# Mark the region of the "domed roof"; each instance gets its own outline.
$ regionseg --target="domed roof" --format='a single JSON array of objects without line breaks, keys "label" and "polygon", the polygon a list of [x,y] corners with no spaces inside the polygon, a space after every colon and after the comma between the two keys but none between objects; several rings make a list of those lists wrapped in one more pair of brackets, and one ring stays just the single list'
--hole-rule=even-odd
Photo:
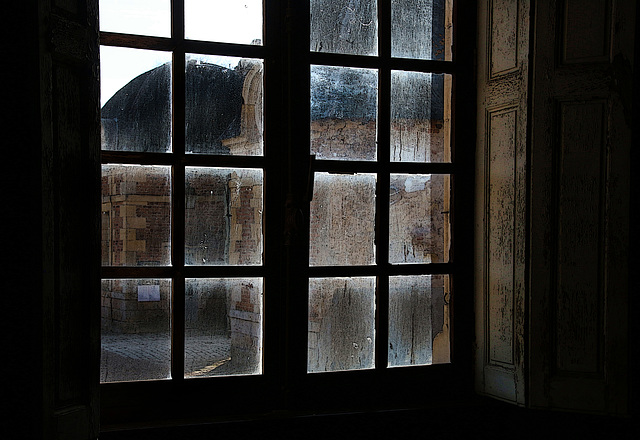
[{"label": "domed roof", "polygon": [[[171,137],[171,65],[167,63],[140,75],[132,80],[113,95],[102,108],[103,146],[105,150],[148,152],[166,152],[169,148]],[[229,150],[221,141],[240,136],[241,128],[244,80],[248,70],[242,62],[235,70],[197,61],[189,61],[186,67],[185,114],[186,128],[186,151],[196,153],[228,154]],[[372,69],[356,69],[327,66],[313,66],[311,73],[311,120],[334,119],[345,119],[363,121],[375,120],[377,112],[377,71]],[[403,78],[402,87],[395,87],[392,103],[392,119],[441,120],[443,104],[443,79],[441,75],[433,76],[430,82],[410,72]]]},{"label": "domed roof", "polygon": [[[170,143],[171,117],[170,107],[171,103],[171,65],[167,63],[138,76],[122,88],[103,106],[101,114],[103,129],[103,148],[109,150],[121,150],[145,152],[166,152]],[[240,71],[202,62],[188,61],[186,68],[185,110],[186,130],[186,151],[206,153],[227,153],[222,145],[222,140],[235,137],[240,134],[244,73]]]}]

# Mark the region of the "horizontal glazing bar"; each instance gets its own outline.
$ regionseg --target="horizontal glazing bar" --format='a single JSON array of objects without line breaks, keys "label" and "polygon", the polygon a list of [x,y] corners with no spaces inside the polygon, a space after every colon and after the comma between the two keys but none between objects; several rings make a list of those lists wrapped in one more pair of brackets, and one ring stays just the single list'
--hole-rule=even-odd
[{"label": "horizontal glazing bar", "polygon": [[251,58],[264,58],[266,51],[264,46],[211,42],[192,40],[186,40],[180,41],[176,39],[168,38],[115,33],[109,32],[100,32],[100,45],[137,48],[155,50],[173,51],[177,49],[179,45],[187,53],[193,53],[219,55],[236,56]]},{"label": "horizontal glazing bar", "polygon": [[[226,278],[249,277],[265,277],[265,271],[264,266],[188,266],[180,268],[180,273],[187,278]],[[106,267],[102,267],[101,278],[115,279],[138,278],[171,278],[177,275],[178,269],[170,266],[164,267]]]},{"label": "horizontal glazing bar", "polygon": [[264,158],[260,157],[205,155],[194,154],[180,155],[169,153],[149,153],[114,151],[102,151],[101,158],[103,164],[113,163],[124,164],[157,165],[173,165],[196,166],[230,167],[237,168],[264,168]]},{"label": "horizontal glazing bar", "polygon": [[431,263],[429,264],[412,264],[394,265],[388,264],[376,266],[317,266],[309,267],[309,276],[312,278],[325,277],[346,277],[369,276],[419,275],[446,274],[454,273],[455,268],[454,263]]},{"label": "horizontal glazing bar", "polygon": [[391,163],[369,162],[330,160],[321,160],[319,159],[314,162],[314,171],[319,172],[342,173],[348,174],[355,173],[379,173],[384,172],[414,174],[418,173],[423,174],[453,174],[455,171],[455,165],[450,163],[403,163],[397,162]]},{"label": "horizontal glazing bar", "polygon": [[452,74],[457,72],[457,63],[450,61],[424,60],[401,58],[387,58],[372,56],[350,55],[312,52],[309,56],[311,64],[335,66],[343,66],[369,68],[386,68],[394,70],[402,70]]}]

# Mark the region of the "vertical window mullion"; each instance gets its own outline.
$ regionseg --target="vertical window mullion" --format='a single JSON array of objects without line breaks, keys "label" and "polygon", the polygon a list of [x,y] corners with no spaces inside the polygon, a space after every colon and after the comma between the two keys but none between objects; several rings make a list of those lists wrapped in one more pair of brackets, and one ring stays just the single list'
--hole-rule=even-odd
[{"label": "vertical window mullion", "polygon": [[377,134],[378,146],[377,157],[378,165],[376,205],[376,261],[378,268],[378,273],[376,295],[376,344],[375,365],[378,370],[386,368],[388,354],[389,270],[389,191],[390,181],[389,168],[390,146],[390,120],[391,74],[390,70],[391,38],[391,2],[380,0],[378,4],[378,26],[379,31],[378,42],[379,59],[378,82],[378,119]]},{"label": "vertical window mullion", "polygon": [[183,270],[185,258],[184,250],[185,228],[185,167],[184,163],[185,145],[185,61],[184,38],[184,0],[172,0],[172,39],[174,43],[172,82],[172,153],[173,157],[172,182],[172,264],[174,270],[172,304],[172,361],[171,370],[173,380],[182,380],[184,376],[185,318],[185,279]]}]

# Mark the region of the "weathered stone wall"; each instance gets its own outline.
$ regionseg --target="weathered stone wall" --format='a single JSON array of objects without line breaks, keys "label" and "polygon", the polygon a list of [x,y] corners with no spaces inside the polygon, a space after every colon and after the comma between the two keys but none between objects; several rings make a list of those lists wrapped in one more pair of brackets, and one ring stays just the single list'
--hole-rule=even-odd
[{"label": "weathered stone wall", "polygon": [[139,266],[168,264],[170,253],[170,190],[169,171],[167,167],[111,166],[103,167],[102,183],[103,241],[102,264],[114,266]]},{"label": "weathered stone wall", "polygon": [[[102,280],[101,296],[102,331],[118,333],[151,333],[168,332],[170,328],[170,306],[171,280]],[[158,300],[140,301],[138,288],[142,285],[157,285],[159,296]]]},{"label": "weathered stone wall", "polygon": [[231,366],[234,371],[251,372],[257,371],[261,363],[262,353],[262,286],[249,282],[244,282],[234,285],[231,291],[231,305],[229,313],[231,328],[231,346],[230,350],[231,360]]}]

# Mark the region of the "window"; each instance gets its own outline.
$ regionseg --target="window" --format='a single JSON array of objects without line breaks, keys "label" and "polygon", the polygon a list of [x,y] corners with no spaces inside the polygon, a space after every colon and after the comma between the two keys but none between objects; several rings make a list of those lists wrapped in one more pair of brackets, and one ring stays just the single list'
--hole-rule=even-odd
[{"label": "window", "polygon": [[147,417],[159,417],[163,410],[149,404],[169,405],[175,396],[187,397],[193,407],[213,392],[225,396],[225,407],[264,408],[321,403],[346,383],[368,383],[375,376],[378,384],[360,392],[357,400],[374,396],[378,400],[401,381],[451,381],[465,363],[455,361],[452,342],[454,321],[465,317],[464,306],[453,316],[454,286],[464,285],[468,267],[453,258],[459,230],[452,211],[471,196],[460,195],[456,180],[468,170],[453,148],[455,91],[464,75],[452,51],[454,11],[451,1],[437,0],[266,2],[101,0],[102,173],[102,351],[103,415],[116,418],[122,405],[144,410]]}]

